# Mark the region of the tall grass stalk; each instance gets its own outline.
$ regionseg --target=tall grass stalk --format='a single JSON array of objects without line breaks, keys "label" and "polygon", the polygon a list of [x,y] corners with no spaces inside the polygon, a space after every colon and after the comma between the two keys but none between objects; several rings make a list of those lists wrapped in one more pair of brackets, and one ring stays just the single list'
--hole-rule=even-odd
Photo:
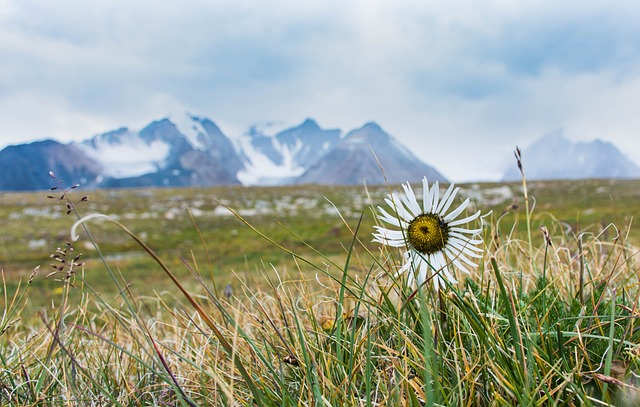
[{"label": "tall grass stalk", "polygon": [[[517,146],[514,153],[516,158],[518,168],[521,174],[523,190],[523,195],[525,203],[525,213],[526,219],[527,235],[529,246],[529,250],[528,254],[530,258],[531,262],[532,269],[536,271],[537,266],[534,260],[533,249],[533,242],[531,228],[531,211],[529,201],[529,195],[527,185],[525,172],[522,160],[522,154],[520,149]],[[522,275],[521,273],[520,286],[521,288],[520,295],[522,295]]]}]

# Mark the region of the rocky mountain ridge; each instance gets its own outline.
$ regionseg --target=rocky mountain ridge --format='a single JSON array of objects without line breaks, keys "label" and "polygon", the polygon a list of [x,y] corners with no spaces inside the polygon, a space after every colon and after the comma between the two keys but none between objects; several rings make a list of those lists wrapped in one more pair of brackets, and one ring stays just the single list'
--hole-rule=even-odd
[{"label": "rocky mountain ridge", "polygon": [[433,180],[446,180],[439,172],[416,157],[375,123],[370,123],[349,133],[343,138],[339,129],[323,129],[310,118],[299,125],[270,133],[262,126],[254,126],[234,140],[224,134],[214,122],[207,118],[186,114],[172,116],[154,121],[138,132],[124,127],[95,136],[83,141],[65,144],[52,140],[47,140],[7,147],[0,152],[0,190],[27,190],[46,189],[51,186],[50,170],[69,183],[80,183],[89,188],[237,185],[275,185],[309,183],[338,184],[383,183],[379,161],[389,182],[419,181],[425,174]]}]

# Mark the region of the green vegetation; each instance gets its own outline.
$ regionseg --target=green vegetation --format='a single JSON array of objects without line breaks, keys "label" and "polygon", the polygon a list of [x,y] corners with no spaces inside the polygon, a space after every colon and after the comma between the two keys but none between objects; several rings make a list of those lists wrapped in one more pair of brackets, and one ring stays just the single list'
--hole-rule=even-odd
[{"label": "green vegetation", "polygon": [[[0,195],[0,221],[5,226],[0,241],[0,261],[4,279],[0,331],[0,404],[6,405],[313,405],[406,405],[636,405],[640,356],[640,332],[637,326],[639,233],[631,222],[640,207],[640,181],[593,181],[528,183],[530,217],[526,217],[522,184],[464,184],[462,194],[471,197],[482,212],[494,210],[484,231],[485,257],[476,271],[439,295],[428,285],[414,292],[395,272],[401,263],[400,253],[371,243],[371,230],[376,221],[370,205],[382,205],[388,188],[337,187],[229,188],[164,190],[56,191],[52,199],[45,193]],[[77,218],[97,212],[110,215],[114,221],[92,218],[78,227],[80,238],[72,243],[68,232]],[[548,228],[548,241],[539,226]]]}]

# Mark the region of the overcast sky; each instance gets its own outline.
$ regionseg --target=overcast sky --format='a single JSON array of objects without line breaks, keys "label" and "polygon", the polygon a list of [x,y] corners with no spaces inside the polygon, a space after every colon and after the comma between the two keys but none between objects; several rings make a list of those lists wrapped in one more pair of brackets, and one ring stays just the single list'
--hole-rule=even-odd
[{"label": "overcast sky", "polygon": [[64,0],[0,0],[0,147],[49,137],[62,141],[79,140],[123,126],[138,130],[153,120],[184,110],[213,119],[229,137],[242,133],[255,122],[280,121],[294,125],[311,116],[323,127],[349,131],[372,120],[454,181],[497,178],[506,165],[515,165],[512,152],[516,144],[525,147],[544,134],[560,129],[572,140],[604,139],[613,142],[634,159],[640,159],[640,1],[517,1],[287,0],[271,1],[219,0]]}]

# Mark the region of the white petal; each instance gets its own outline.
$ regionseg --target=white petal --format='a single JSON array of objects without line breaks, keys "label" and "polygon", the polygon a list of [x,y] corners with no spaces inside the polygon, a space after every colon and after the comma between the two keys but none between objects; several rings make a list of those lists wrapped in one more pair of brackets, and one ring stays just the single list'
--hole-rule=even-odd
[{"label": "white petal", "polygon": [[483,257],[482,253],[474,252],[470,250],[469,249],[473,246],[469,246],[464,248],[456,247],[452,246],[449,250],[453,253],[459,253],[457,254],[461,256],[463,255],[478,259],[482,258]]},{"label": "white petal", "polygon": [[468,223],[471,221],[476,219],[480,215],[480,211],[479,211],[474,214],[462,219],[449,222],[449,226],[454,226]]},{"label": "white petal", "polygon": [[457,248],[458,250],[465,251],[471,251],[469,252],[475,251],[481,254],[484,250],[475,246],[468,241],[469,240],[455,238],[451,238],[446,245],[450,245]]},{"label": "white petal", "polygon": [[[429,277],[431,277],[434,287],[436,291],[440,290],[440,286],[444,287],[444,284],[440,275],[440,272],[436,272],[442,267],[440,267],[436,270],[430,270],[428,274]],[[430,256],[431,263],[432,267],[435,261],[432,256]]]},{"label": "white petal", "polygon": [[393,194],[390,194],[384,199],[387,204],[392,210],[392,212],[396,213],[398,212],[397,210],[401,203],[399,202],[394,201],[394,197]]},{"label": "white petal", "polygon": [[377,226],[373,227],[377,230],[373,234],[373,236],[381,239],[387,241],[399,241],[404,242],[405,240],[404,236],[401,231],[390,230]]},{"label": "white petal", "polygon": [[461,239],[456,237],[452,237],[448,240],[447,245],[455,246],[461,250],[466,250],[468,249],[473,250],[478,252],[482,252],[485,250],[482,248],[474,246],[467,238]]},{"label": "white petal", "polygon": [[[440,214],[446,213],[456,196],[460,188],[456,187],[450,194],[446,200],[446,202],[444,196],[438,207],[437,213]],[[451,189],[451,185],[450,187],[447,191],[447,193],[449,193],[449,189]]]},{"label": "white petal", "polygon": [[402,230],[393,230],[378,226],[374,226],[374,228],[378,233],[378,234],[382,235],[386,238],[395,239],[404,239],[404,234]]},{"label": "white petal", "polygon": [[438,180],[432,185],[431,198],[431,210],[432,210],[438,206],[439,200],[439,189],[440,189]]},{"label": "white petal", "polygon": [[469,270],[466,269],[457,259],[453,259],[452,261],[453,263],[458,269],[467,274],[470,274]]},{"label": "white petal", "polygon": [[469,198],[467,198],[454,210],[449,213],[445,216],[444,215],[444,220],[447,222],[451,221],[454,219],[463,212],[466,207],[468,206],[469,202]]},{"label": "white petal", "polygon": [[403,240],[398,240],[388,239],[381,235],[378,235],[374,234],[373,242],[381,243],[381,244],[393,247],[406,247],[406,242]]},{"label": "white petal", "polygon": [[427,213],[431,212],[431,192],[429,187],[427,178],[425,176],[423,179],[423,213]]},{"label": "white petal", "polygon": [[443,256],[437,256],[442,253],[441,252],[437,252],[433,254],[426,256],[428,259],[431,270],[436,271],[443,267],[445,263],[445,260]]},{"label": "white petal", "polygon": [[444,252],[437,252],[438,255],[442,256],[442,260],[445,264],[442,269],[442,272],[447,278],[451,283],[457,283],[457,281],[451,270],[453,265],[465,272],[468,273],[467,269],[460,263],[456,257],[452,257],[448,252],[446,258]]},{"label": "white petal", "polygon": [[[474,252],[480,254],[484,252],[484,248],[476,246],[472,241],[462,240],[464,239],[457,239],[456,237],[457,240],[453,242],[449,240],[448,244],[454,245],[459,248],[462,248],[462,250],[467,251]],[[481,244],[479,243],[474,243],[477,244]]]},{"label": "white petal", "polygon": [[399,248],[405,248],[406,246],[405,242],[397,240],[391,240],[381,239],[380,236],[374,236],[373,242],[376,242],[387,246]]},{"label": "white petal", "polygon": [[406,256],[408,252],[406,252],[402,255],[405,259],[402,266],[400,267],[394,275],[394,277],[397,277],[403,273],[408,269],[409,265],[407,260],[407,256]]},{"label": "white petal", "polygon": [[479,259],[484,257],[484,251],[477,248],[473,246],[467,246],[460,252],[463,254],[467,256]]},{"label": "white petal", "polygon": [[441,283],[439,271],[443,265],[438,264],[438,260],[433,254],[429,256],[429,270],[428,275],[432,280],[435,289],[438,290]]},{"label": "white petal", "polygon": [[379,219],[394,226],[400,227],[400,222],[397,216],[393,216],[383,209],[382,207],[378,206],[378,211],[381,213],[378,216]]},{"label": "white petal", "polygon": [[467,258],[462,253],[458,252],[454,252],[450,250],[445,249],[447,254],[447,257],[452,261],[461,261],[465,263],[470,266],[474,267],[478,265]]},{"label": "white petal", "polygon": [[440,280],[440,279],[439,275],[434,275],[432,279],[435,290],[438,291],[440,290],[440,285],[444,285]]},{"label": "white petal", "polygon": [[414,193],[409,183],[403,184],[403,186],[406,195],[402,196],[403,201],[407,207],[412,213],[414,218],[418,216],[421,212],[421,210]]},{"label": "white petal", "polygon": [[392,194],[390,199],[385,199],[389,206],[393,208],[400,217],[409,223],[414,218],[404,206],[400,198],[396,194]]},{"label": "white petal", "polygon": [[455,185],[453,182],[449,184],[449,186],[440,199],[440,203],[438,205],[435,209],[435,212],[439,212],[438,211],[445,203],[449,198],[451,195],[451,191]]},{"label": "white petal", "polygon": [[405,257],[404,263],[398,274],[407,273],[407,286],[413,286],[415,279],[415,265],[413,257],[413,251],[408,251],[404,253],[404,259]]},{"label": "white petal", "polygon": [[406,243],[402,240],[390,240],[386,239],[382,236],[378,235],[374,235],[374,239],[372,241],[374,242],[381,243],[381,244],[393,247],[406,247]]},{"label": "white petal", "polygon": [[398,272],[398,274],[400,274],[406,272],[411,266],[411,262],[410,251],[406,251],[403,255],[405,259],[403,265]]},{"label": "white petal", "polygon": [[[482,233],[482,228],[474,229],[468,229],[457,227],[451,227],[450,230],[450,231],[462,233],[465,233],[473,235],[478,235],[481,231]],[[452,226],[450,222],[449,226],[451,226]]]},{"label": "white petal", "polygon": [[420,285],[424,283],[426,281],[428,273],[428,265],[425,261],[421,259],[417,259],[417,283]]},{"label": "white petal", "polygon": [[463,255],[468,256],[476,259],[480,259],[484,257],[482,252],[479,253],[468,250],[472,247],[471,246],[467,246],[469,247],[466,247],[460,252],[462,256]]},{"label": "white petal", "polygon": [[439,275],[441,278],[443,274],[449,282],[453,284],[457,283],[457,281],[447,266],[447,263],[442,252],[438,252],[431,256],[434,260],[433,261],[438,264],[437,270],[439,271]]},{"label": "white petal", "polygon": [[454,275],[450,271],[448,266],[443,267],[443,271],[444,275],[451,284],[456,284],[457,282],[457,280]]},{"label": "white petal", "polygon": [[407,286],[411,287],[414,286],[415,277],[414,277],[413,273],[408,273],[407,278]]},{"label": "white petal", "polygon": [[476,236],[478,235],[473,235],[469,237],[463,235],[463,234],[451,231],[449,233],[450,239],[453,238],[462,240],[467,242],[471,245],[479,245],[485,242],[481,239],[471,239]]}]

